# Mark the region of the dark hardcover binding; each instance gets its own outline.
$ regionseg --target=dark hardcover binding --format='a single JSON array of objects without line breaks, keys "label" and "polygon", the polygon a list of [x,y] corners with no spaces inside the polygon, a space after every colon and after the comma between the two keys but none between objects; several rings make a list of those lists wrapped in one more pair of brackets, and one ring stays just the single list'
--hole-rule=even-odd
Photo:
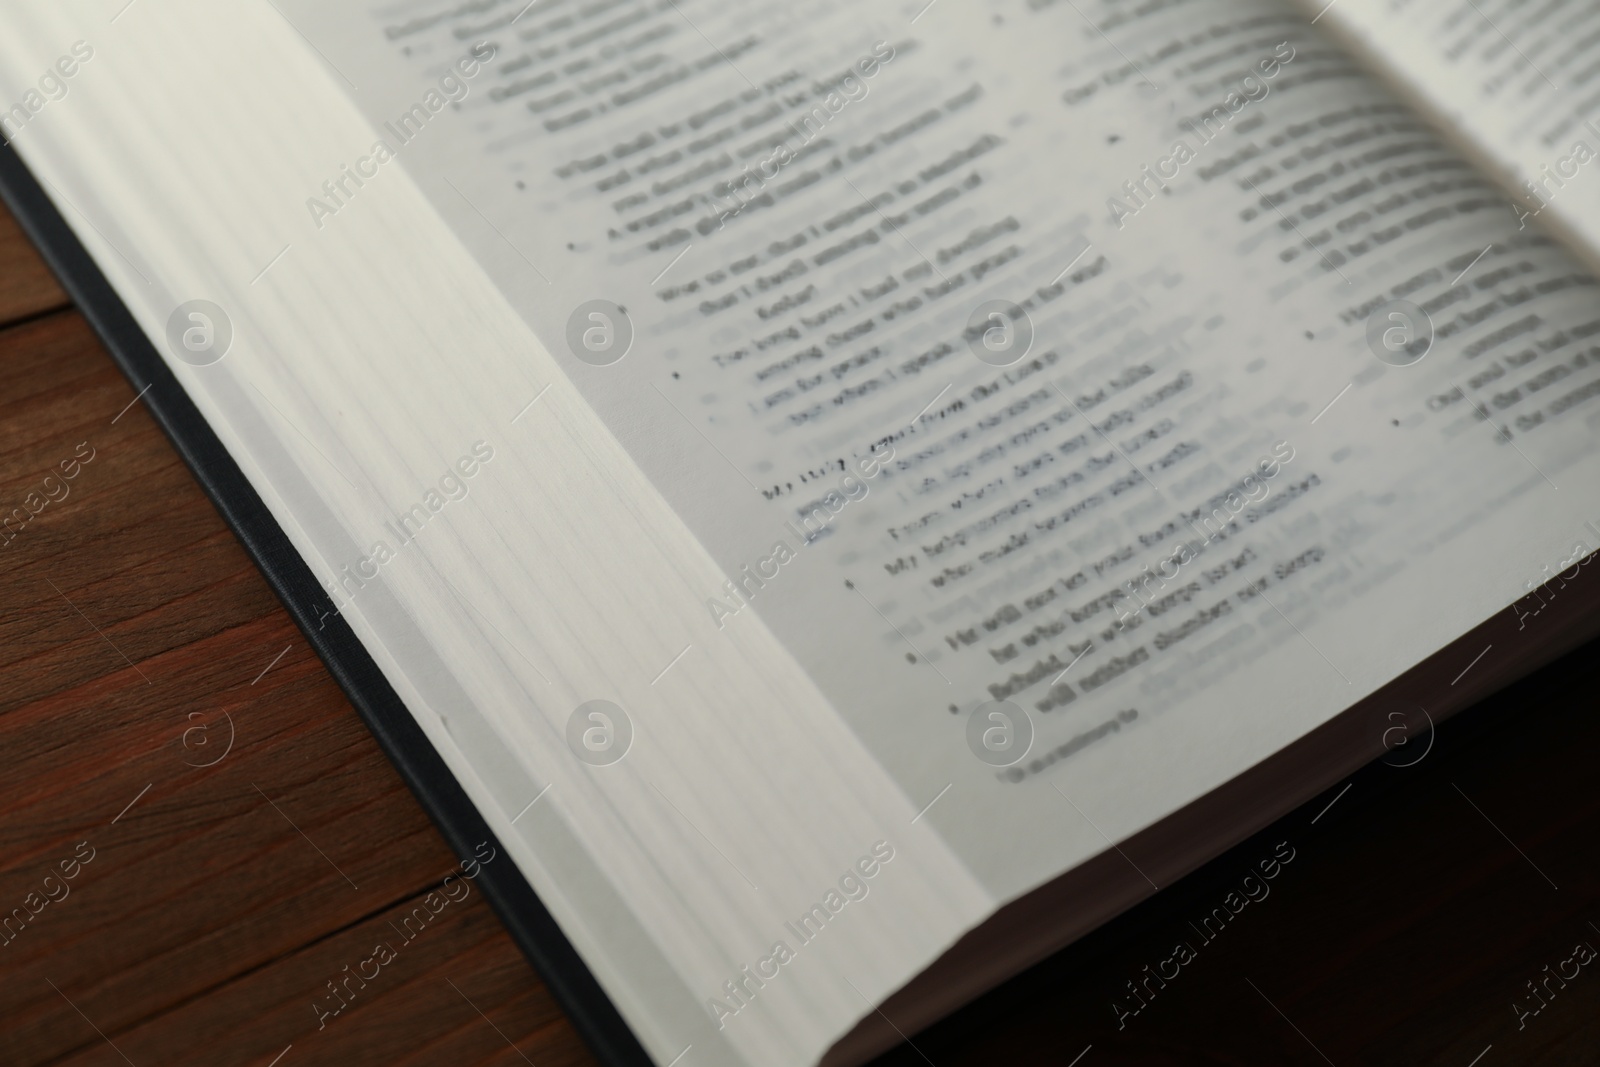
[{"label": "dark hardcover binding", "polygon": [[[143,401],[225,520],[229,524],[456,856],[472,856],[475,845],[486,841],[503,851],[488,825],[343,617],[325,612],[326,594],[254,489],[16,151],[8,142],[0,146],[0,195],[136,390],[145,390]],[[483,866],[478,882],[495,912],[544,981],[579,1034],[606,1067],[651,1067],[650,1057],[515,864]]]}]

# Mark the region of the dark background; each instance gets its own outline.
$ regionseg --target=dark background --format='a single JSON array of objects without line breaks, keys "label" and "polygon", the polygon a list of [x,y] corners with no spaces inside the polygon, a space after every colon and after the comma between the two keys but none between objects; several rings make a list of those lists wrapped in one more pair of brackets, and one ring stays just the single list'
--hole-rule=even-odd
[{"label": "dark background", "polygon": [[[0,212],[0,511],[14,507],[85,440],[96,450],[62,501],[49,505],[0,550],[0,909],[9,914],[86,840],[95,856],[0,952],[0,1064],[586,1064],[590,1056],[478,892],[445,908],[347,1009],[320,1028],[313,1002],[458,863],[141,403],[9,218]],[[884,1057],[882,1064],[1220,1065],[1321,1064],[1559,1065],[1600,1063],[1600,966],[1587,965],[1521,1026],[1512,1005],[1537,1006],[1525,983],[1545,978],[1583,941],[1600,948],[1600,804],[1594,787],[1600,746],[1590,644],[1439,727],[1431,739],[1417,733],[1380,761],[1087,938]],[[1283,841],[1295,858],[1208,944],[1191,929]],[[1182,941],[1198,953],[1119,1031],[1113,1003],[1138,1006],[1126,988]],[[1554,641],[1533,617],[1518,639]]]}]

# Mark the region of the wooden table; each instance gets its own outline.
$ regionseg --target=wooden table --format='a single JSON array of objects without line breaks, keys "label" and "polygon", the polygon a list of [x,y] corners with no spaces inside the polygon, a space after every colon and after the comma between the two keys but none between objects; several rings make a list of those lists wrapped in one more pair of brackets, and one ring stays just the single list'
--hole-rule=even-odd
[{"label": "wooden table", "polygon": [[[11,222],[0,214],[0,516],[24,507],[0,541],[0,910],[14,916],[0,940],[0,1063],[22,1065],[580,1064],[593,1060],[478,893],[448,906],[336,1017],[320,1020],[315,1004],[457,865],[356,715],[104,351]],[[1412,767],[1377,765],[1057,957],[886,1056],[885,1065],[1048,1064],[1383,1064],[1600,1064],[1600,962],[1582,967],[1536,1016],[1526,984],[1561,966],[1581,940],[1600,949],[1600,733],[1591,645],[1441,728],[1425,758]],[[1294,852],[1265,899],[1247,905],[1209,942],[1196,927],[1279,841]],[[1146,978],[1187,938],[1197,955],[1165,984]],[[59,464],[91,453],[69,482]],[[1140,1012],[1126,982],[1147,983]]]}]

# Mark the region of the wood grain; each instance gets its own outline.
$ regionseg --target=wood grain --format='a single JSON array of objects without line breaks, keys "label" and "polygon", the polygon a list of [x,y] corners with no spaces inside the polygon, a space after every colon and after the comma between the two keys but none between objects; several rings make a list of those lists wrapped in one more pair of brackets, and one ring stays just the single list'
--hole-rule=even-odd
[{"label": "wood grain", "polygon": [[0,207],[0,324],[9,324],[68,304],[68,298],[9,213]]},{"label": "wood grain", "polygon": [[[0,213],[0,520],[22,508],[0,538],[0,918],[13,917],[0,942],[0,1063],[23,1065],[214,1064],[531,1064],[560,1067],[594,1062],[478,893],[440,907],[436,889],[457,864],[299,633],[99,345],[7,217]],[[1416,767],[1371,766],[1336,790],[881,1060],[883,1067],[1009,1063],[1050,1065],[1437,1064],[1443,1067],[1592,1064],[1600,1060],[1600,968],[1588,966],[1521,1027],[1511,1005],[1581,940],[1600,947],[1600,796],[1593,786],[1600,739],[1591,645],[1444,725]],[[1212,943],[1189,932],[1279,840],[1296,850],[1266,898],[1245,908]],[[1113,1006],[1184,938],[1199,944],[1198,956],[1119,1027]],[[60,463],[93,449],[60,498],[32,514]],[[348,982],[381,943],[395,956],[369,982]],[[59,864],[90,848],[94,856],[63,884]]]}]

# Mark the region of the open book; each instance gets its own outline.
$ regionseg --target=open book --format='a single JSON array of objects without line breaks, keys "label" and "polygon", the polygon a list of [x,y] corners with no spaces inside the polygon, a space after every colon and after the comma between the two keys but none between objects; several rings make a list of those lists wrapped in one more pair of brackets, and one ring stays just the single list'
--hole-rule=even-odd
[{"label": "open book", "polygon": [[[1444,673],[1410,698],[1434,719],[1561,646],[1513,635],[1546,601],[1532,591],[1600,549],[1600,298],[1599,104],[1584,86],[1600,56],[1590,4],[1351,0],[1301,9],[1274,0],[904,0],[775,4],[697,0],[233,0],[13,0],[0,11],[0,126],[322,589],[300,612],[311,636],[348,627],[651,1060],[689,1065],[859,1063],[1301,803],[1381,747],[1306,745],[1426,661]],[[1513,637],[1464,648],[1457,639],[1497,617]],[[1250,804],[1204,805],[1240,782],[1260,782]],[[308,990],[309,1032],[341,1006]]]}]

